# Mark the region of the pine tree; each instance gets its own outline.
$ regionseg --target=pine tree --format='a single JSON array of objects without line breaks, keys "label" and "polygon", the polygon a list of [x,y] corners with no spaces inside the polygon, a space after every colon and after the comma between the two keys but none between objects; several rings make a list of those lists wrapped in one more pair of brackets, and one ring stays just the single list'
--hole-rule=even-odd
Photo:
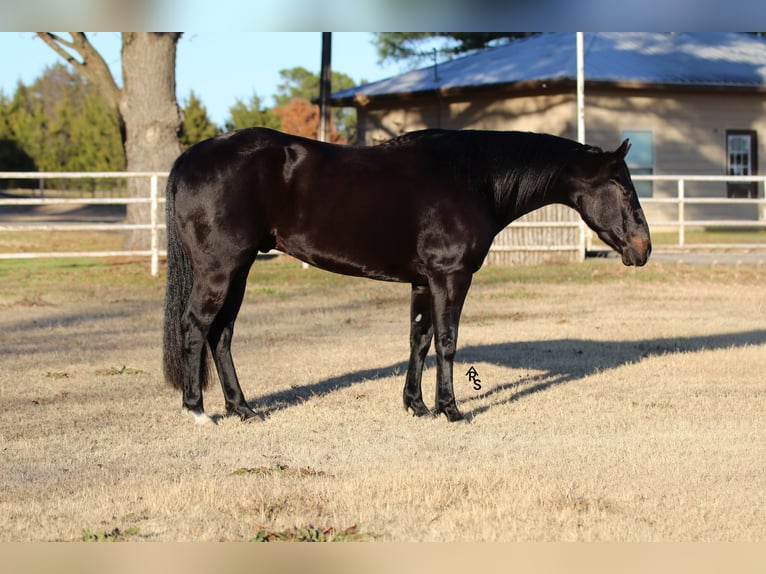
[{"label": "pine tree", "polygon": [[210,119],[206,108],[193,91],[191,91],[189,97],[185,100],[183,109],[184,119],[180,136],[180,140],[183,147],[185,149],[198,142],[216,135],[220,131]]},{"label": "pine tree", "polygon": [[48,120],[45,116],[41,103],[31,93],[30,89],[20,82],[8,107],[7,121],[12,138],[22,152],[33,159],[37,165],[38,169],[44,169],[41,164],[44,155],[46,135],[48,127]]},{"label": "pine tree", "polygon": [[[16,139],[10,124],[10,118],[11,102],[4,93],[0,90],[0,171],[36,171],[37,167],[32,157],[27,154],[19,145]],[[31,185],[28,180],[0,180],[0,186],[5,188],[16,187],[20,185]]]},{"label": "pine tree", "polygon": [[261,100],[255,93],[250,99],[249,104],[245,104],[242,100],[237,99],[234,105],[229,109],[230,115],[225,124],[226,131],[249,127],[265,127],[275,129],[281,129],[281,123],[279,117],[271,110],[262,106]]},{"label": "pine tree", "polygon": [[[3,161],[24,170],[63,171],[112,171],[125,169],[125,156],[123,152],[118,118],[95,88],[59,63],[47,69],[28,87],[19,82],[12,101],[4,98],[0,123],[0,138],[13,143],[3,143]],[[81,185],[71,180],[47,183],[57,186]],[[117,183],[112,179],[99,182],[101,187],[113,187]]]}]

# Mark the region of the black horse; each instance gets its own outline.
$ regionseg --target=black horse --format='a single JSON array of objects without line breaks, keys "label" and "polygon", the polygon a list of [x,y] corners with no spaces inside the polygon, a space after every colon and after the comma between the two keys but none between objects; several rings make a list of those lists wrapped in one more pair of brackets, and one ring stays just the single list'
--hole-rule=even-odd
[{"label": "black horse", "polygon": [[651,250],[649,231],[624,159],[630,146],[627,140],[613,153],[555,136],[517,132],[427,130],[410,133],[375,147],[349,147],[322,143],[266,129],[244,129],[201,142],[183,153],[174,164],[167,186],[168,273],[164,331],[164,368],[166,381],[183,391],[183,406],[201,422],[209,420],[203,409],[202,389],[207,384],[206,345],[210,348],[224,393],[227,412],[248,420],[256,416],[242,393],[230,351],[234,324],[243,298],[248,274],[257,254],[276,248],[312,265],[338,273],[412,284],[410,354],[403,395],[405,408],[420,416],[432,414],[421,396],[421,377],[425,357],[434,338],[437,357],[435,413],[454,421],[463,419],[453,393],[453,361],[457,346],[459,316],[474,273],[480,268],[495,235],[512,221],[544,205],[559,203],[573,207],[602,240],[619,252],[625,265],[645,265]]}]

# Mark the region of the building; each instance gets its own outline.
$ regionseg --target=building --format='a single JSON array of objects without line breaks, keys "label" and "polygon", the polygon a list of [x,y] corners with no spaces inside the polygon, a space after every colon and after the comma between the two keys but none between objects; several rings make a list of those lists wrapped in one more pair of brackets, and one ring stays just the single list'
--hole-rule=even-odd
[{"label": "building", "polygon": [[[633,174],[757,175],[759,157],[763,157],[766,131],[766,40],[747,34],[706,32],[702,33],[584,33],[586,142],[612,150],[627,136],[633,143],[627,161]],[[331,105],[356,107],[360,142],[373,145],[405,132],[428,127],[538,131],[576,139],[576,38],[574,33],[546,33],[332,94]],[[758,185],[718,183],[695,183],[686,194],[717,197],[756,197],[760,192]],[[692,218],[760,217],[755,205],[716,206],[715,212]],[[658,197],[675,194],[674,183],[642,182],[636,184],[642,197]],[[646,209],[649,221],[673,217],[674,204]],[[537,241],[536,237],[517,238],[509,243]],[[518,230],[521,236],[534,230]],[[695,206],[702,211],[712,206]]]}]

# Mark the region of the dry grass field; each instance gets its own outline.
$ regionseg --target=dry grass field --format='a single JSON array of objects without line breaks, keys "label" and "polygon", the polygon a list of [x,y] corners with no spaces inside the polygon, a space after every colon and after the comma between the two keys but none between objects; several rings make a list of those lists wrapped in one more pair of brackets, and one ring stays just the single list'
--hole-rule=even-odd
[{"label": "dry grass field", "polygon": [[[766,268],[759,266],[693,266],[653,263],[642,269],[626,269],[613,259],[576,265],[482,269],[477,275],[463,314],[455,373],[457,399],[470,424],[450,424],[444,419],[414,419],[402,410],[401,393],[408,349],[408,286],[335,276],[281,258],[256,262],[233,348],[245,392],[266,421],[247,424],[223,416],[223,399],[217,385],[206,392],[206,407],[218,424],[198,427],[180,413],[180,396],[162,383],[160,357],[163,280],[150,279],[146,262],[0,262],[0,461],[0,541],[167,540],[192,541],[301,539],[403,541],[766,541]],[[426,403],[433,402],[433,359],[424,374]],[[482,387],[477,391],[464,375],[471,365],[478,371]]]}]

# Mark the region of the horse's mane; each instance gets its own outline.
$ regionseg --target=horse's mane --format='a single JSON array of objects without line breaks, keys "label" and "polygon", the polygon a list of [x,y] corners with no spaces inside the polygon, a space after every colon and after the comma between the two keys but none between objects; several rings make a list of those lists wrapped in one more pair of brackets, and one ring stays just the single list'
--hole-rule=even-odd
[{"label": "horse's mane", "polygon": [[467,183],[489,195],[499,212],[507,213],[512,210],[536,203],[535,198],[543,198],[564,166],[570,162],[574,153],[592,148],[574,141],[551,135],[526,132],[517,132],[429,129],[409,133],[385,142],[383,146],[418,145],[434,152],[433,156],[443,162],[442,168],[450,170],[460,179],[468,179]]}]

